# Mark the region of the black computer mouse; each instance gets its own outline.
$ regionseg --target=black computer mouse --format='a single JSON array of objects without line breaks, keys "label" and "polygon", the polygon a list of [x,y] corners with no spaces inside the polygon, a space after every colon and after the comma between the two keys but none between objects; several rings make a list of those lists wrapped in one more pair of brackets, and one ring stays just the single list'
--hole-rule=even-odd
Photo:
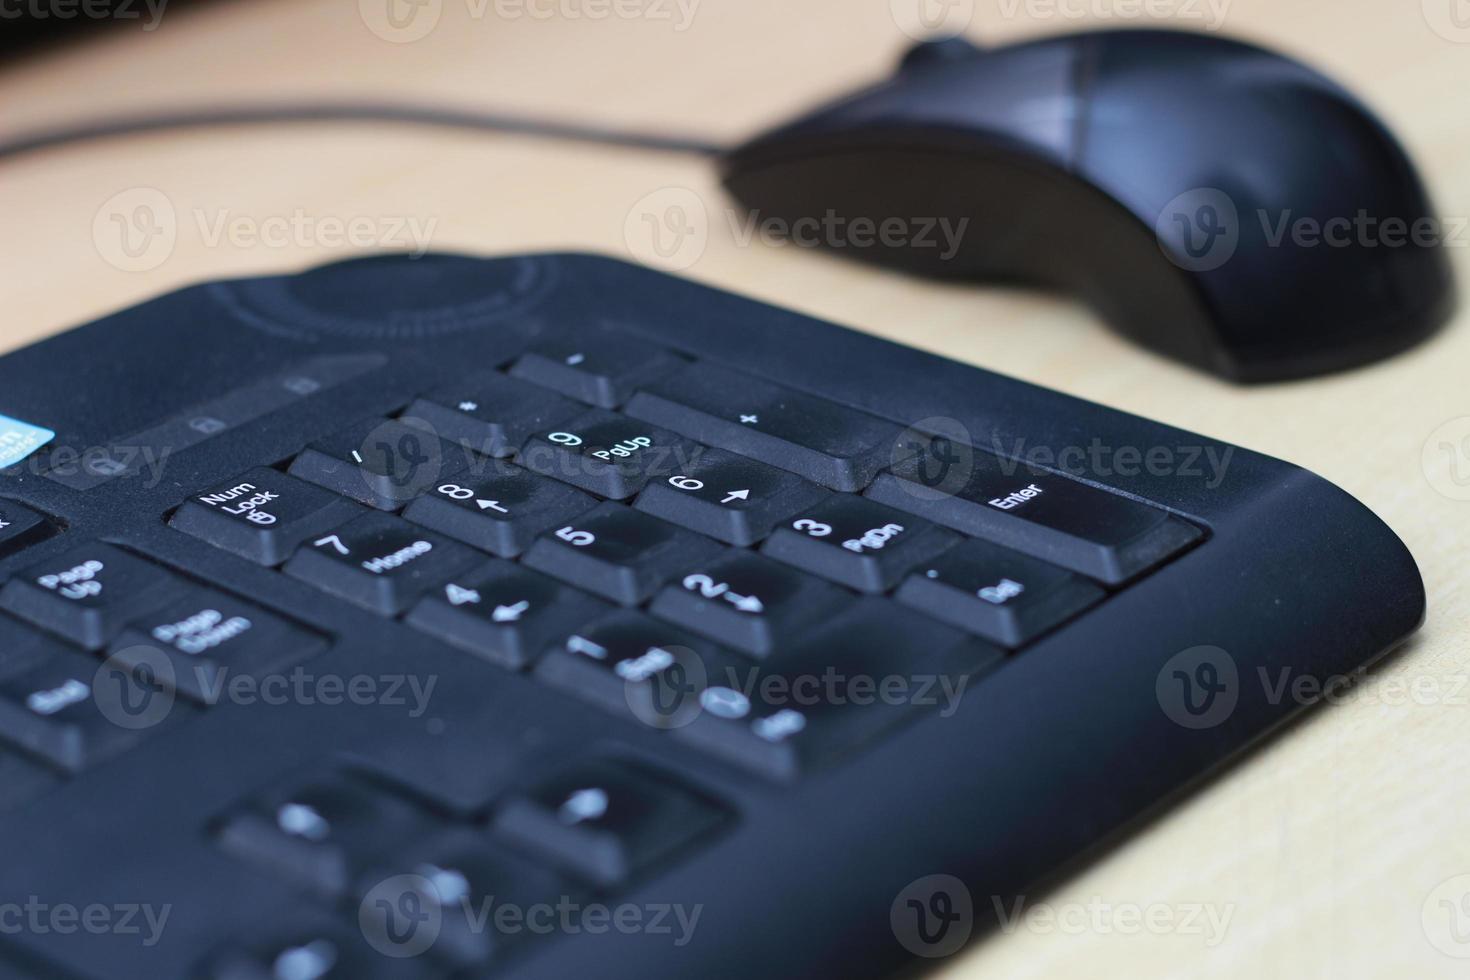
[{"label": "black computer mouse", "polygon": [[1042,284],[1066,289],[1085,299],[1122,332],[1146,346],[1234,380],[1257,381],[1300,377],[1362,364],[1411,346],[1444,322],[1454,306],[1454,281],[1443,245],[1447,235],[1408,156],[1388,129],[1350,93],[1312,69],[1281,55],[1231,39],[1171,31],[1130,30],[1064,36],[986,50],[957,39],[920,44],[891,79],[772,131],[724,155],[723,180],[761,229],[887,266],[933,276]]}]

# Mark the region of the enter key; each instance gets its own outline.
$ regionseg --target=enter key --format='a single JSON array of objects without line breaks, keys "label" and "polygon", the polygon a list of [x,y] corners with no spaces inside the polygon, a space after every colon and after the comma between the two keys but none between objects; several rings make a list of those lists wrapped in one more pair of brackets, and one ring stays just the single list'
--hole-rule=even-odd
[{"label": "enter key", "polygon": [[1063,567],[1110,585],[1122,584],[1182,551],[1203,537],[1201,530],[1160,508],[1076,481],[1066,476],[1042,471],[981,451],[950,452],[940,456],[929,446],[880,475],[866,494],[889,505]]}]

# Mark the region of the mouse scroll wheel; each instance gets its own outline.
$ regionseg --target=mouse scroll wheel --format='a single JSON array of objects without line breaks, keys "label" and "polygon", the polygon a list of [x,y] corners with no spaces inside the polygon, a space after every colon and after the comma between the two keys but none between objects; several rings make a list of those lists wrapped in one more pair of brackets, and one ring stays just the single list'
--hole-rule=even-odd
[{"label": "mouse scroll wheel", "polygon": [[936,64],[957,62],[971,59],[983,53],[984,49],[960,36],[951,36],[920,42],[906,52],[900,63],[899,71],[903,72]]}]

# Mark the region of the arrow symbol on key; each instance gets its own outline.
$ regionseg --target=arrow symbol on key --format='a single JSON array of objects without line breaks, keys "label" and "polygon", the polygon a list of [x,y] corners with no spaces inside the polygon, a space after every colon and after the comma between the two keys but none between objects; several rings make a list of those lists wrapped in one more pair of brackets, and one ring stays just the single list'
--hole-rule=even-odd
[{"label": "arrow symbol on key", "polygon": [[762,612],[764,608],[763,603],[754,595],[744,596],[729,592],[724,597],[741,611],[758,614]]},{"label": "arrow symbol on key", "polygon": [[736,500],[747,500],[750,492],[748,488],[735,491],[729,491],[721,503],[729,503]]},{"label": "arrow symbol on key", "polygon": [[508,510],[500,505],[498,501],[480,499],[476,501],[477,505],[482,511],[491,509],[503,513],[508,513]]},{"label": "arrow symbol on key", "polygon": [[606,660],[609,651],[601,645],[578,635],[568,637],[565,646],[568,652],[581,654],[599,660]]},{"label": "arrow symbol on key", "polygon": [[495,623],[516,621],[529,609],[529,601],[523,600],[513,605],[499,605],[492,611],[492,618]]},{"label": "arrow symbol on key", "polygon": [[459,606],[467,604],[479,604],[482,600],[481,594],[477,590],[465,588],[455,584],[449,584],[446,588],[446,596],[453,606]]}]

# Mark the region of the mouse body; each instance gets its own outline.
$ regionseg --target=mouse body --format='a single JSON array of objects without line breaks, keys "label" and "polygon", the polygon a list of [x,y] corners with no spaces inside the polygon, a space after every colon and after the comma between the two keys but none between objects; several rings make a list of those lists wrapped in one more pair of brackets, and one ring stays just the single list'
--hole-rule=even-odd
[{"label": "mouse body", "polygon": [[1041,285],[1077,294],[1124,334],[1152,349],[1236,381],[1265,381],[1313,375],[1370,362],[1415,344],[1444,322],[1454,307],[1454,283],[1439,224],[1414,166],[1393,135],[1352,95],[1317,72],[1280,55],[1238,41],[1174,31],[1126,30],[1054,37],[986,51],[958,39],[920,44],[891,79],[762,135],[722,157],[722,180],[760,222],[822,230],[811,237],[849,256],[928,276]]}]

